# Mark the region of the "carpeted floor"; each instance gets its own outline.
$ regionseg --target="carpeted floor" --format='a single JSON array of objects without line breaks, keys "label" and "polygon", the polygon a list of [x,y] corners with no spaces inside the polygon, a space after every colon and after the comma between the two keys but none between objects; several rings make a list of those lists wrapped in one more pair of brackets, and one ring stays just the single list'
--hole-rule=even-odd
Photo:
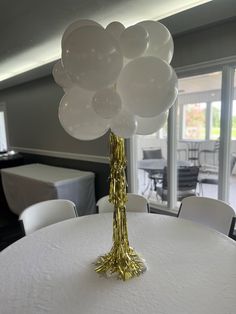
[{"label": "carpeted floor", "polygon": [[1,251],[8,246],[24,236],[24,229],[22,223],[18,220],[18,216],[15,215],[9,212],[5,212],[0,215],[0,251]]}]

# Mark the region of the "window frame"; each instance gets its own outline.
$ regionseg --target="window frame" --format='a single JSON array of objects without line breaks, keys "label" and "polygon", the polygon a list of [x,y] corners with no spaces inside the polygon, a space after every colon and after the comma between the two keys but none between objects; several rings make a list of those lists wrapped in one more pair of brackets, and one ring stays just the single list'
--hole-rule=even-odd
[{"label": "window frame", "polygon": [[6,104],[4,102],[0,102],[0,112],[3,112],[4,122],[5,126],[6,142],[6,151],[10,150],[9,149],[9,140],[8,129],[7,114]]},{"label": "window frame", "polygon": [[[228,202],[229,198],[229,187],[230,173],[229,169],[230,159],[230,146],[231,136],[232,114],[234,91],[234,77],[236,69],[236,57],[227,58],[195,65],[183,67],[175,70],[179,79],[187,77],[210,73],[217,71],[220,71],[222,75],[221,90],[221,104],[224,104],[224,110],[221,111],[220,127],[221,131],[220,140],[219,165],[219,178],[220,178],[218,186],[218,199]],[[210,135],[210,111],[208,108],[208,114],[206,117],[206,134]],[[172,129],[176,127],[175,125],[172,125]],[[168,157],[172,154],[168,153]],[[225,123],[226,120],[229,123]],[[209,109],[209,103],[208,106]]]}]

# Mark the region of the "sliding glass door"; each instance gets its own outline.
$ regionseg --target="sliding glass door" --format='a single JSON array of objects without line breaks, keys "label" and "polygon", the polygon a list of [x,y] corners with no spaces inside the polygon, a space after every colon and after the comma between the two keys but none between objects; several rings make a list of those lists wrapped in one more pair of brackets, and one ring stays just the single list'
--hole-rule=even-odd
[{"label": "sliding glass door", "polygon": [[204,73],[196,75],[185,75],[181,73],[179,80],[179,93],[178,102],[171,110],[168,121],[158,132],[147,136],[135,136],[131,144],[132,156],[132,191],[145,195],[149,200],[153,207],[171,209],[177,208],[184,196],[197,195],[226,200],[236,208],[236,194],[232,191],[236,190],[236,91],[236,79],[231,75],[233,67],[225,66],[220,70],[207,72],[204,68]]},{"label": "sliding glass door", "polygon": [[[222,77],[221,72],[212,72],[200,75],[187,77],[179,79],[179,109],[180,113],[179,122],[178,144],[177,147],[178,157],[181,161],[184,157],[191,165],[198,168],[198,177],[192,178],[196,182],[192,186],[196,195],[205,196],[218,199],[219,165],[220,133],[221,101],[221,93]],[[190,178],[186,178],[186,186],[191,183],[191,173]],[[190,189],[189,194],[194,194]]]}]

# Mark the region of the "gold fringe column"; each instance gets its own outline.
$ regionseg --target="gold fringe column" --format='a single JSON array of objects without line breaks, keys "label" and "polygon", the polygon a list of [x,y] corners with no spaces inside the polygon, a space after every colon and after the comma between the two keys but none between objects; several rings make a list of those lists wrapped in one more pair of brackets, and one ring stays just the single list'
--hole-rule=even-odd
[{"label": "gold fringe column", "polygon": [[116,275],[118,279],[126,280],[138,276],[146,270],[146,268],[143,262],[137,254],[134,249],[129,246],[126,213],[127,191],[126,175],[125,174],[126,163],[124,139],[119,137],[112,133],[110,135],[110,180],[109,201],[114,204],[113,225],[113,245],[111,251],[104,255],[99,257],[95,264],[96,266],[95,270],[97,273],[104,274],[108,276]]}]

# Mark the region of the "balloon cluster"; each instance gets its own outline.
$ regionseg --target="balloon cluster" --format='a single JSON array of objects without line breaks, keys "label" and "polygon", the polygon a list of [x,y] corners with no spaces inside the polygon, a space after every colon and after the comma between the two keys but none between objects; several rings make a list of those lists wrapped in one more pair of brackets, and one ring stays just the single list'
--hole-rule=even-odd
[{"label": "balloon cluster", "polygon": [[65,92],[59,107],[59,119],[64,129],[72,136],[81,140],[92,140],[105,134],[109,129],[118,136],[128,138],[135,134],[144,135],[154,133],[163,126],[167,118],[167,111],[173,104],[177,96],[177,77],[173,69],[169,64],[173,55],[173,40],[167,28],[159,22],[151,21],[144,21],[126,28],[120,22],[112,22],[105,29],[99,24],[91,20],[78,20],[69,26],[63,34],[62,43],[62,57],[53,67],[53,76],[57,84],[61,86]]}]

